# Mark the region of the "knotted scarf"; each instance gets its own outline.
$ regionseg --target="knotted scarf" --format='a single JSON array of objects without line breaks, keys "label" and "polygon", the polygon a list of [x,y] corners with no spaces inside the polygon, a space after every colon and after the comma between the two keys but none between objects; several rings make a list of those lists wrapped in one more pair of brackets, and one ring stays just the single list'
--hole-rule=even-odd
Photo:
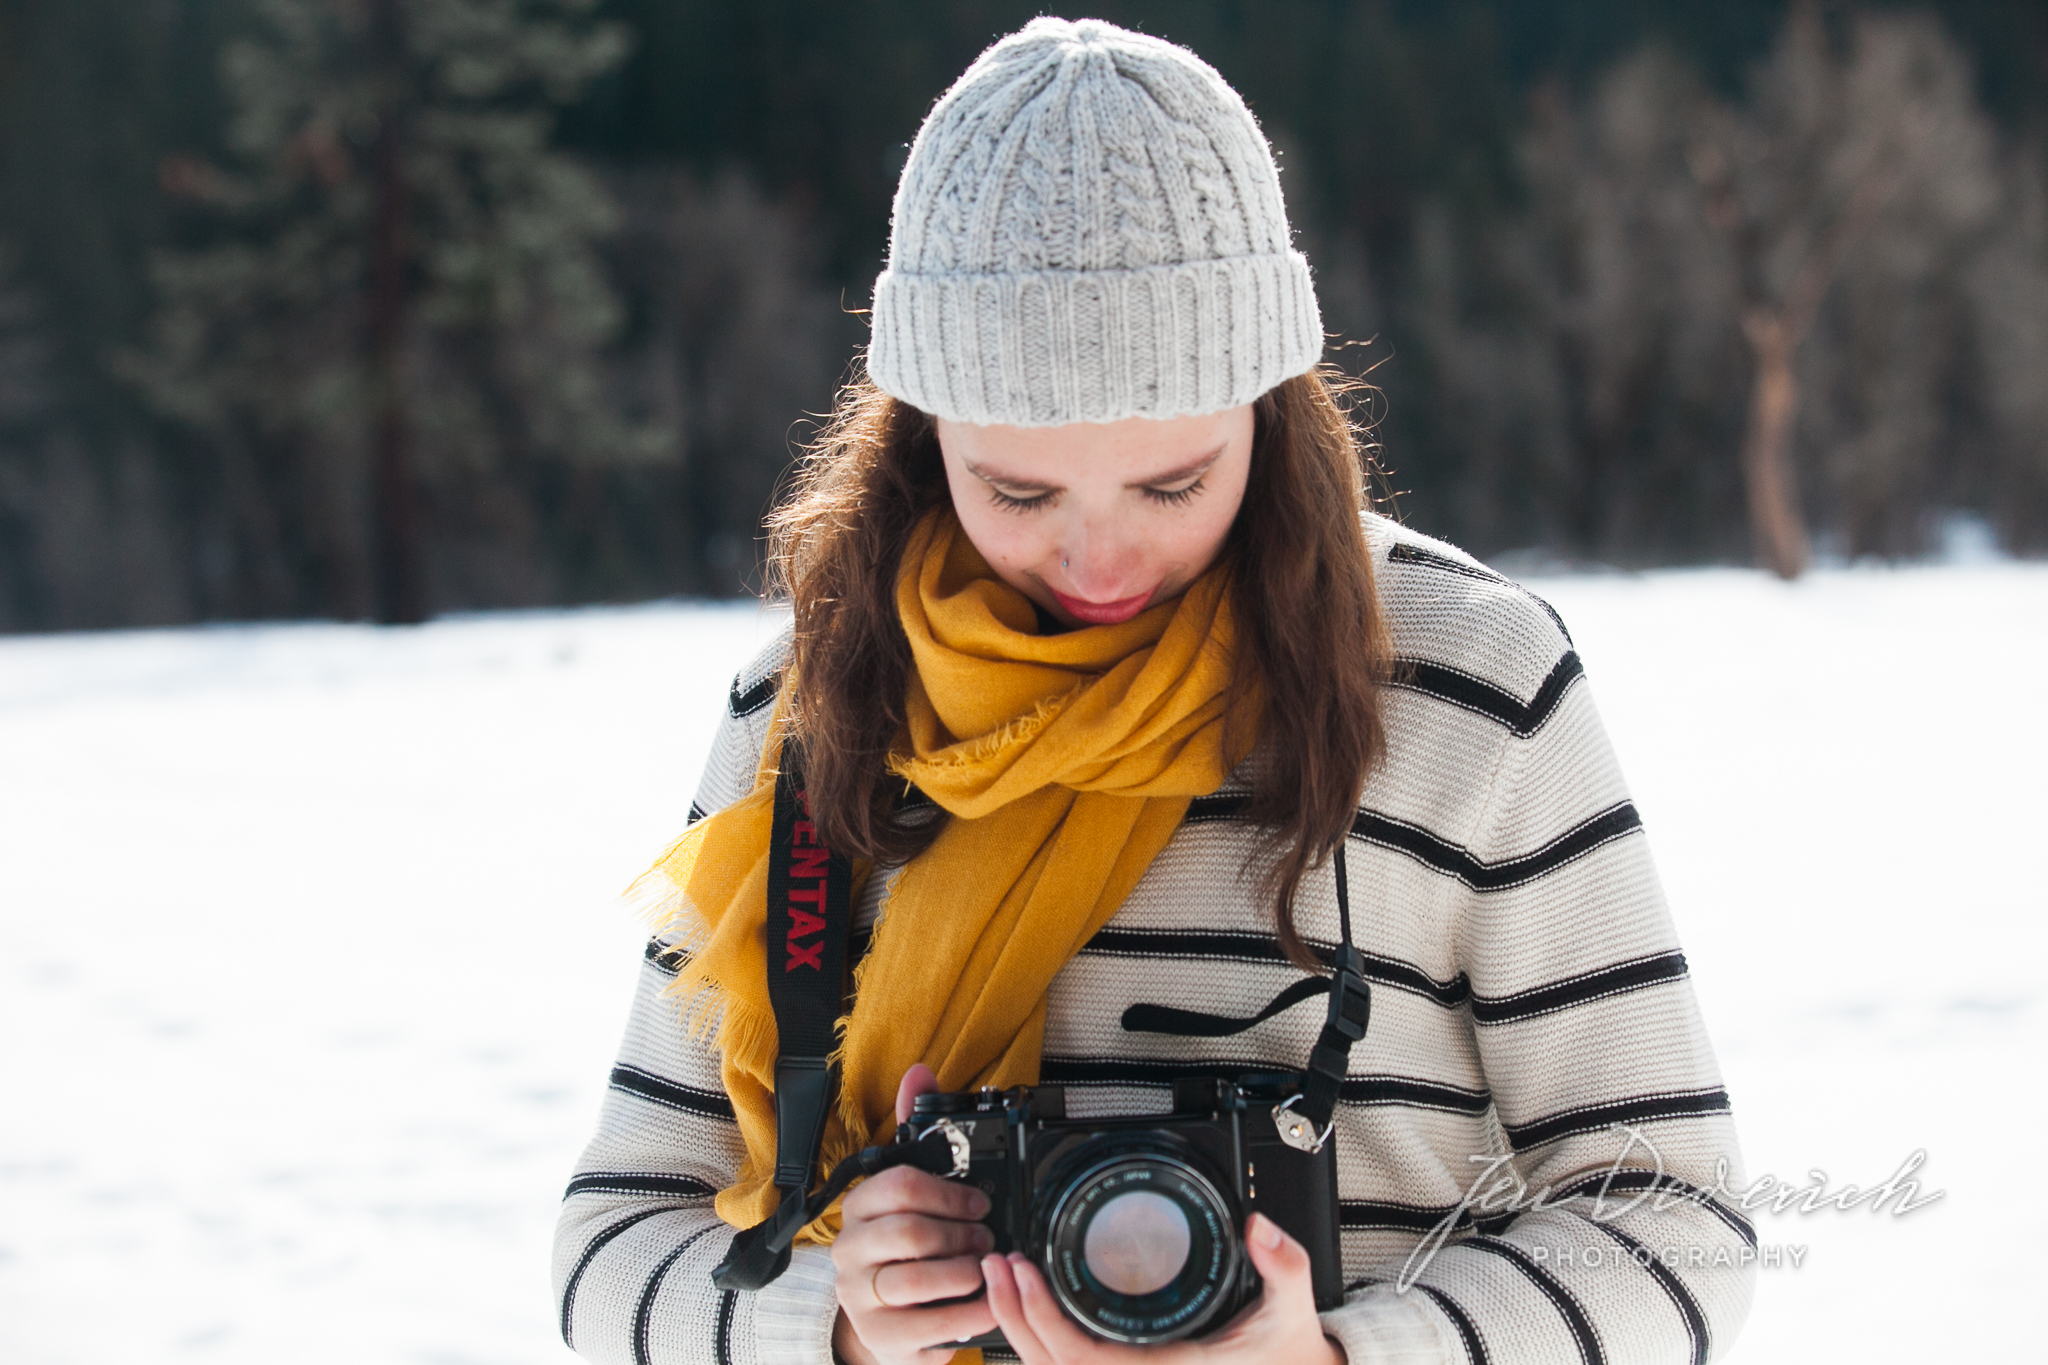
[{"label": "knotted scarf", "polygon": [[[1123,623],[1041,635],[1032,602],[995,576],[946,508],[919,523],[898,569],[897,605],[916,663],[891,768],[951,815],[927,850],[895,871],[870,948],[856,972],[853,1009],[839,1021],[841,1090],[823,1145],[823,1169],[892,1131],[897,1084],[911,1064],[926,1062],[945,1091],[1036,1082],[1050,981],[1113,914],[1182,821],[1191,799],[1217,789],[1255,733],[1256,699],[1228,700],[1233,640],[1223,573],[1207,572],[1182,594]],[[766,890],[774,785],[789,684],[786,678],[752,793],[690,828],[636,885],[659,902],[661,928],[677,936],[687,959],[672,988],[696,1026],[713,1030],[747,1156],[715,1207],[728,1224],[748,1228],[774,1211],[776,1028],[766,985]],[[829,1243],[840,1224],[836,1205],[798,1238]]]}]

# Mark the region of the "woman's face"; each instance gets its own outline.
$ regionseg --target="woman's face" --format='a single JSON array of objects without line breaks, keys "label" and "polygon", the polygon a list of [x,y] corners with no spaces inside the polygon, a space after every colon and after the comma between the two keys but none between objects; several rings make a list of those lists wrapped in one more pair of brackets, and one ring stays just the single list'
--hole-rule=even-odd
[{"label": "woman's face", "polygon": [[1253,408],[1246,405],[1214,414],[1165,420],[1138,418],[1044,428],[976,425],[939,420],[937,430],[954,507],[968,537],[1000,577],[1069,627],[1125,621],[1148,606],[1179,594],[1216,559],[1244,496],[1254,434]]}]

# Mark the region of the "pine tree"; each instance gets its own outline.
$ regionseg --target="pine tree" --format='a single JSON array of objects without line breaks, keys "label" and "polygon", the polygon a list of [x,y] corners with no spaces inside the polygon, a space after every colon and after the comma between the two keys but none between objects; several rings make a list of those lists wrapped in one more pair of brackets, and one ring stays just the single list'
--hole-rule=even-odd
[{"label": "pine tree", "polygon": [[184,156],[165,162],[165,191],[192,206],[200,245],[159,255],[153,272],[159,299],[148,348],[122,362],[156,410],[196,431],[219,452],[225,493],[272,558],[297,559],[302,601],[273,605],[416,622],[430,609],[425,490],[466,481],[517,485],[529,522],[535,471],[662,456],[664,441],[607,416],[600,359],[621,315],[596,251],[615,215],[599,181],[550,144],[557,112],[626,54],[624,31],[590,19],[598,0],[257,0],[258,29],[223,52],[223,76],[232,106],[226,166]]}]

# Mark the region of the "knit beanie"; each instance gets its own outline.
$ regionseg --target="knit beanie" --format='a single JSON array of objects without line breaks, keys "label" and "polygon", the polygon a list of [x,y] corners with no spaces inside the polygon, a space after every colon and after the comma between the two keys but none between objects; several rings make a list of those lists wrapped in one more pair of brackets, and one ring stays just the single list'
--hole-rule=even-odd
[{"label": "knit beanie", "polygon": [[875,284],[868,372],[880,389],[926,412],[966,423],[1039,426],[1204,414],[1244,404],[1317,363],[1324,342],[1307,261],[1293,248],[1273,155],[1246,104],[1215,70],[1182,47],[1100,21],[1039,18],[988,48],[934,106],[916,136],[895,196],[888,263]]}]

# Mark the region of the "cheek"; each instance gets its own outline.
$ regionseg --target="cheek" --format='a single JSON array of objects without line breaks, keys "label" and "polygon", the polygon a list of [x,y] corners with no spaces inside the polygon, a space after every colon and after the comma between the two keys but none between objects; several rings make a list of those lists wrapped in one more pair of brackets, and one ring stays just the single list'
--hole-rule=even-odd
[{"label": "cheek", "polygon": [[1201,499],[1182,516],[1170,534],[1175,561],[1198,571],[1207,567],[1219,554],[1241,508],[1245,484],[1244,471],[1240,468],[1207,498]]},{"label": "cheek", "polygon": [[1000,572],[1031,567],[1044,554],[1042,530],[1036,525],[1038,518],[1016,516],[994,507],[986,497],[961,496],[961,490],[955,485],[953,501],[955,513],[969,540],[987,561]]},{"label": "cheek", "polygon": [[1233,524],[1241,503],[1241,488],[1237,497],[1226,500],[1219,498],[1203,509],[1202,515],[1192,521],[1185,531],[1185,548],[1191,556],[1199,557],[1205,565],[1218,554]]}]

